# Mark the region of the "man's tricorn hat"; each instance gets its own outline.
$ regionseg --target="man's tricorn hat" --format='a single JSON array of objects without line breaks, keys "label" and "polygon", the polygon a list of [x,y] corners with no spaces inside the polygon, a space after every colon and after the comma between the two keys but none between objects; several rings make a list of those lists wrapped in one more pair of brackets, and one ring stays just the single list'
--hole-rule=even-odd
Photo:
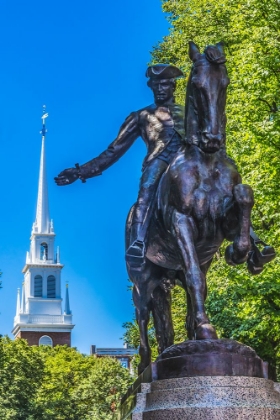
[{"label": "man's tricorn hat", "polygon": [[178,77],[180,77],[184,75],[182,71],[178,68],[172,65],[164,64],[158,64],[150,66],[149,66],[146,72],[146,77],[150,78],[151,79],[174,79]]}]

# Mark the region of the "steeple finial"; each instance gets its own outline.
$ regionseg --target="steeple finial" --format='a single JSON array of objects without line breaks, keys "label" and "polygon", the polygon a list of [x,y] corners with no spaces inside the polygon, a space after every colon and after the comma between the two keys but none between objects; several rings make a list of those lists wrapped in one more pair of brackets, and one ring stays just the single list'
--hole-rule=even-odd
[{"label": "steeple finial", "polygon": [[43,138],[44,137],[45,137],[47,131],[45,127],[45,120],[48,116],[48,113],[46,113],[46,105],[43,105],[43,113],[41,119],[42,117],[42,122],[43,124],[41,132]]},{"label": "steeple finial", "polygon": [[46,171],[45,156],[45,138],[47,130],[46,131],[45,121],[48,116],[48,113],[46,113],[46,107],[44,104],[43,108],[42,123],[43,123],[41,132],[42,136],[42,143],[40,165],[39,180],[37,205],[36,218],[35,225],[33,229],[38,233],[49,233],[50,223],[48,202],[47,179]]}]

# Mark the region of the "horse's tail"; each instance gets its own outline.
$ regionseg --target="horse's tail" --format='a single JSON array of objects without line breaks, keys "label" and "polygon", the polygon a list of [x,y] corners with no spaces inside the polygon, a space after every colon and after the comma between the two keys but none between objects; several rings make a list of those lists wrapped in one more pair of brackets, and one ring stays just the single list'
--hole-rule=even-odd
[{"label": "horse's tail", "polygon": [[131,208],[129,212],[126,220],[125,233],[125,250],[127,250],[129,246],[130,246],[132,241],[131,240],[131,231],[132,219],[134,214],[135,204],[131,207]]}]

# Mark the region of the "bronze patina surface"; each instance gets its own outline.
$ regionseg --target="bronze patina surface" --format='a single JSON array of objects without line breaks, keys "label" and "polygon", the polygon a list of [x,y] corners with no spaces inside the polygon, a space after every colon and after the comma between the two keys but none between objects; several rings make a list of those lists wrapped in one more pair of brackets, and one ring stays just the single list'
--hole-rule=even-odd
[{"label": "bronze patina surface", "polygon": [[[263,243],[251,229],[251,211],[254,203],[253,192],[249,185],[243,184],[236,165],[226,152],[226,93],[229,80],[225,64],[226,60],[222,43],[206,47],[202,54],[194,43],[190,41],[189,56],[193,63],[187,87],[185,108],[174,103],[175,79],[183,74],[174,66],[158,64],[147,69],[148,84],[153,91],[155,103],[130,115],[123,124],[115,141],[100,155],[83,165],[63,170],[54,181],[60,186],[68,185],[80,178],[82,181],[100,174],[122,156],[139,136],[146,142],[148,152],[143,164],[143,172],[137,201],[128,214],[126,228],[126,260],[129,277],[133,283],[133,296],[140,333],[140,358],[139,373],[143,372],[152,360],[147,330],[150,314],[153,315],[159,354],[173,344],[174,336],[171,314],[170,289],[177,283],[185,289],[187,297],[187,310],[186,325],[189,340],[217,340],[217,334],[205,311],[205,301],[207,293],[206,275],[213,258],[226,238],[232,243],[226,248],[225,258],[228,264],[234,265],[246,263],[251,274],[260,274],[264,265],[275,257],[274,249]],[[215,358],[216,353],[210,350],[201,357],[207,371]],[[255,358],[251,366],[244,364],[244,370],[255,369],[256,377],[261,375],[261,361]],[[226,366],[231,356],[221,348]],[[166,360],[162,358],[158,362],[167,370]],[[263,249],[259,250],[257,244],[262,244]]]}]

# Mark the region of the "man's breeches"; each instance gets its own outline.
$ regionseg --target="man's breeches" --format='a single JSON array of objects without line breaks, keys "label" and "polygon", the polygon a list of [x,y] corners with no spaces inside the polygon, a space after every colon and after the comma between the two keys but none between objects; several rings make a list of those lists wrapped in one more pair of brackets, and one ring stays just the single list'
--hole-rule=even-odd
[{"label": "man's breeches", "polygon": [[[158,185],[162,175],[167,168],[168,164],[162,160],[156,158],[149,163],[145,168],[141,177],[138,198],[136,203],[135,208],[132,224],[137,223],[143,224],[149,208],[152,204],[157,190]],[[149,219],[149,217],[146,218]]]}]

